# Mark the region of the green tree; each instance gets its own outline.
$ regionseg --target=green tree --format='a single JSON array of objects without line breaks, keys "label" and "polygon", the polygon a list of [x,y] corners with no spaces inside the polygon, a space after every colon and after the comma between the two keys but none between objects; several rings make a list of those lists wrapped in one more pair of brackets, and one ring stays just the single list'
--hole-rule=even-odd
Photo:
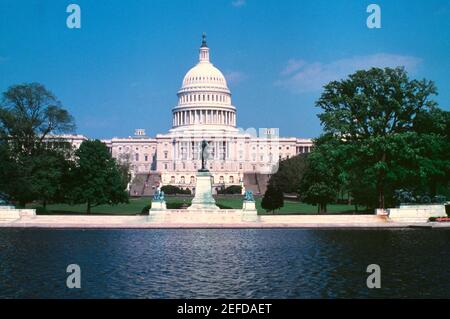
[{"label": "green tree", "polygon": [[300,184],[300,182],[306,170],[307,166],[307,154],[302,154],[280,161],[278,171],[270,177],[270,181],[275,187],[279,189],[284,193],[296,193]]},{"label": "green tree", "polygon": [[424,112],[418,115],[414,120],[414,129],[415,135],[413,141],[417,150],[417,164],[416,174],[412,175],[413,179],[409,183],[410,188],[413,188],[412,185],[420,185],[421,192],[428,192],[432,196],[438,195],[438,189],[448,188],[450,181],[450,112],[435,108],[428,112]]},{"label": "green tree", "polygon": [[128,202],[128,195],[126,191],[127,181],[124,177],[120,167],[112,157],[105,144],[98,140],[92,141],[85,141],[81,144],[79,149],[75,151],[76,162],[74,167],[71,172],[71,190],[70,195],[73,202],[87,205],[87,213],[91,213],[91,208],[103,204],[115,205],[115,204]]},{"label": "green tree", "polygon": [[427,113],[436,108],[436,104],[431,97],[437,93],[434,83],[426,80],[410,80],[404,68],[373,68],[366,71],[358,71],[342,81],[334,81],[326,85],[317,105],[323,110],[319,117],[326,133],[331,135],[348,147],[343,148],[347,154],[346,168],[348,173],[350,183],[360,174],[364,174],[367,180],[372,180],[376,189],[378,207],[385,208],[385,194],[400,181],[410,174],[418,166],[417,156],[420,152],[412,141],[414,137],[414,121],[418,115]]},{"label": "green tree", "polygon": [[33,150],[40,149],[41,144],[45,142],[45,138],[50,134],[55,134],[71,132],[75,129],[73,117],[63,108],[60,101],[48,90],[42,85],[38,83],[30,83],[11,86],[3,95],[0,110],[0,138],[8,141],[9,145],[15,153],[19,153],[33,154]]},{"label": "green tree", "polygon": [[332,139],[328,136],[323,136],[315,141],[314,151],[310,153],[307,159],[307,168],[301,180],[298,190],[298,196],[303,202],[315,205],[318,205],[318,213],[324,213],[328,210],[326,205],[336,200],[336,199],[344,178],[341,174],[340,164],[342,155],[340,142]]},{"label": "green tree", "polygon": [[34,154],[30,164],[31,166],[31,174],[33,177],[33,181],[31,184],[31,191],[34,195],[33,197],[40,199],[45,209],[47,202],[65,202],[67,199],[67,192],[69,188],[70,178],[69,174],[72,164],[67,158],[65,153],[56,149],[42,149],[41,152]]},{"label": "green tree", "polygon": [[284,201],[283,192],[279,189],[277,188],[272,184],[270,182],[265,193],[262,200],[261,204],[262,208],[266,210],[267,211],[271,211],[274,213],[276,209],[278,209],[284,206]]},{"label": "green tree", "polygon": [[72,116],[64,109],[54,95],[42,85],[37,83],[12,85],[3,95],[0,105],[0,192],[5,192],[16,202],[23,206],[28,202],[41,198],[44,202],[61,198],[66,192],[61,189],[61,180],[65,174],[66,161],[70,156],[70,152],[66,151],[67,145],[63,150],[48,146],[47,142],[50,137],[56,143],[60,142],[50,135],[71,132],[75,127]]}]

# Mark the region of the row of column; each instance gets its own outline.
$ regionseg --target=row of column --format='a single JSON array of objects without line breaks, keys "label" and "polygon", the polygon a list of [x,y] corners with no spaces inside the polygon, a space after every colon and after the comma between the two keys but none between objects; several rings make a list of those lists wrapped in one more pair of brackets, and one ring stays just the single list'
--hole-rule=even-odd
[{"label": "row of column", "polygon": [[[195,142],[177,142],[174,146],[174,159],[177,161],[193,160],[197,160],[201,159],[201,141],[197,141]],[[209,160],[224,160],[229,159],[229,143],[225,141],[209,141]]]},{"label": "row of column", "polygon": [[181,111],[174,113],[173,120],[173,127],[177,126],[193,124],[212,124],[229,125],[236,126],[236,115],[234,111],[210,110],[188,110],[186,111]]}]

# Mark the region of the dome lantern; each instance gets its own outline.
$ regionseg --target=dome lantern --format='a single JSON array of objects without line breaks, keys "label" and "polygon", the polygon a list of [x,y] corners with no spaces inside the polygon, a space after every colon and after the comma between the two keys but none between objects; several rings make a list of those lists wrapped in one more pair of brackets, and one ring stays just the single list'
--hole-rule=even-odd
[{"label": "dome lantern", "polygon": [[209,49],[207,45],[206,39],[206,35],[204,32],[202,35],[202,43],[200,48],[199,57],[199,62],[204,62],[208,63],[210,62],[209,55]]}]

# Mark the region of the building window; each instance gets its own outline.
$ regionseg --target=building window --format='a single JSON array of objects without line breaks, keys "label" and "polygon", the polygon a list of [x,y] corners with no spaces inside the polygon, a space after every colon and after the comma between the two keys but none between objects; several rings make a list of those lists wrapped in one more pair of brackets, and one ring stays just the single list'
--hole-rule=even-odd
[{"label": "building window", "polygon": [[144,159],[147,163],[148,159],[148,155],[146,155],[148,154],[144,155]]},{"label": "building window", "polygon": [[164,158],[167,159],[168,157],[168,152],[166,151],[164,151]]},{"label": "building window", "polygon": [[139,155],[137,152],[135,155],[135,161],[139,161]]}]

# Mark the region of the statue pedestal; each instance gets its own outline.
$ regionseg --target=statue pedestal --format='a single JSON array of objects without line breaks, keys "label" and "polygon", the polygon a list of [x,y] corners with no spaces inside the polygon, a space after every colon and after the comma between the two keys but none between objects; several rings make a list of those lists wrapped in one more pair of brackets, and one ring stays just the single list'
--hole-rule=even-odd
[{"label": "statue pedestal", "polygon": [[245,201],[244,199],[243,204],[243,210],[246,211],[256,211],[255,201],[254,203],[254,201]]},{"label": "statue pedestal", "polygon": [[149,212],[148,221],[155,222],[163,222],[165,221],[166,211],[167,211],[166,204],[165,200],[153,200],[151,206],[151,208]]},{"label": "statue pedestal", "polygon": [[209,210],[207,211],[216,210],[220,210],[220,208],[215,205],[215,201],[212,195],[212,190],[211,175],[209,171],[198,171],[197,174],[196,182],[195,195],[191,205],[187,210],[192,211],[200,211]]},{"label": "statue pedestal", "polygon": [[244,200],[243,203],[242,217],[242,221],[253,222],[259,221],[258,220],[258,216],[256,208],[255,201],[248,201]]},{"label": "statue pedestal", "polygon": [[163,200],[164,201],[155,201],[157,200],[153,201],[152,200],[151,211],[160,211],[165,210],[167,209],[166,204],[167,203]]}]

